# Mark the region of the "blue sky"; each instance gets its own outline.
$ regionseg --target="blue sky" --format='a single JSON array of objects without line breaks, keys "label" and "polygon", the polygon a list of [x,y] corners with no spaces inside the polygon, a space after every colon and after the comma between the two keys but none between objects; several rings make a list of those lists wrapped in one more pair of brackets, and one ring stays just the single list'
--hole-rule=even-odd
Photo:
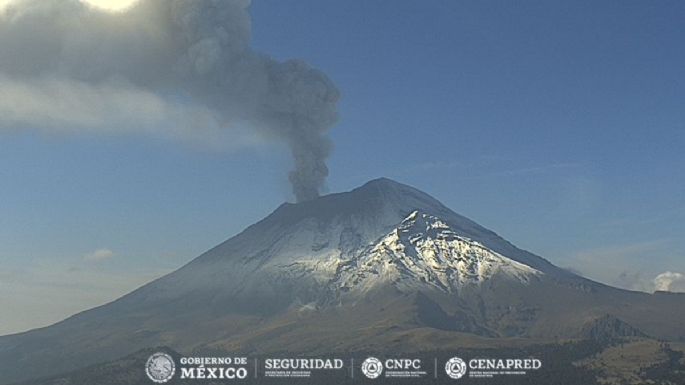
[{"label": "blue sky", "polygon": [[[685,273],[685,107],[685,3],[677,1],[529,1],[387,1],[255,0],[252,6],[253,48],[279,59],[300,58],[325,72],[340,88],[339,122],[330,133],[336,147],[329,162],[328,191],[349,190],[373,178],[386,176],[425,190],[458,212],[499,233],[513,243],[601,282],[637,289],[649,289],[655,276],[666,271]],[[0,301],[20,316],[0,320],[0,334],[52,322],[65,315],[111,299],[177,267],[271,212],[284,200],[292,200],[286,174],[292,163],[286,148],[273,143],[225,151],[170,140],[128,135],[46,135],[31,131],[0,132],[0,289],[10,294]],[[100,259],[87,257],[98,250],[110,250]]]}]

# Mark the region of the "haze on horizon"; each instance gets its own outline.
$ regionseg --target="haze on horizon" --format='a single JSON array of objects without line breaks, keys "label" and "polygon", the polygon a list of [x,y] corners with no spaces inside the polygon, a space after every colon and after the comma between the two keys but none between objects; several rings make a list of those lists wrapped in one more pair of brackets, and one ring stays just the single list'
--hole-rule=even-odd
[{"label": "haze on horizon", "polygon": [[[675,1],[647,2],[535,2],[515,5],[502,2],[336,2],[255,0],[248,10],[251,17],[250,49],[270,55],[277,63],[296,57],[324,71],[340,91],[339,120],[329,134],[336,147],[327,165],[332,173],[323,191],[347,191],[375,177],[386,176],[417,187],[517,245],[590,278],[626,289],[685,291],[685,175],[684,76],[685,4]],[[126,55],[109,55],[107,63],[80,62],[77,49],[36,53],[36,61],[14,69],[0,57],[0,85],[0,110],[0,177],[0,335],[47,325],[79,311],[107,302],[176,268],[263,217],[292,196],[287,175],[293,167],[291,143],[251,129],[240,119],[227,134],[213,126],[213,113],[188,95],[169,95],[158,86],[154,66],[127,73],[146,88],[133,87],[125,76],[97,87],[36,75],[30,67],[47,67],[55,55],[82,71],[127,66]],[[135,1],[87,0],[105,13],[125,18]],[[16,30],[11,39],[0,36],[0,55],[34,43],[32,34]],[[332,125],[336,89],[323,87],[322,120]],[[114,28],[112,38],[97,31],[83,38],[86,42],[114,41],[125,54],[130,48]],[[209,125],[190,132],[180,113]],[[8,4],[31,0],[0,0],[0,32]],[[68,92],[70,104],[53,105]],[[136,115],[120,114],[135,106]],[[322,160],[330,149],[323,144]]]}]

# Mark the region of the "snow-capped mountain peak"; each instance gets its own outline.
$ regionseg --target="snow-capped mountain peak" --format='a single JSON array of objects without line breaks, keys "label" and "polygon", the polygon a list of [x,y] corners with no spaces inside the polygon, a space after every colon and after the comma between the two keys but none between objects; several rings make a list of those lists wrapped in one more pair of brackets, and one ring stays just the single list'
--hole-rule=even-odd
[{"label": "snow-capped mountain peak", "polygon": [[418,211],[414,211],[401,222],[397,227],[355,258],[340,265],[334,283],[344,292],[365,292],[381,285],[390,284],[401,290],[414,290],[421,287],[428,287],[445,292],[455,292],[464,286],[477,285],[495,277],[513,280],[526,284],[532,277],[543,273],[531,267],[508,258],[491,250],[479,243],[458,234],[446,222],[435,216]]}]

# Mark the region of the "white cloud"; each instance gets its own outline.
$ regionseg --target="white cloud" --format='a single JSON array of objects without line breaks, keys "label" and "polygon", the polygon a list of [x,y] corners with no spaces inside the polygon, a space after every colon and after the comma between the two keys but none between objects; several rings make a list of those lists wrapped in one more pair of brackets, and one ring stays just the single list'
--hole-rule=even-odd
[{"label": "white cloud", "polygon": [[139,0],[81,0],[82,2],[103,10],[114,12],[118,12],[125,11],[137,2]]},{"label": "white cloud", "polygon": [[80,81],[53,77],[42,77],[29,80],[17,81],[0,74],[0,131],[17,130],[26,127],[50,134],[86,133],[100,135],[144,135],[185,141],[205,146],[225,148],[232,147],[238,148],[262,143],[264,139],[251,130],[236,123],[222,124],[217,114],[205,106],[162,96],[120,80],[109,80],[93,84]]},{"label": "white cloud", "polygon": [[685,274],[674,272],[667,271],[658,275],[654,280],[655,290],[659,291],[680,292],[685,292]]},{"label": "white cloud", "polygon": [[87,261],[97,262],[106,260],[111,258],[116,254],[112,250],[104,248],[87,253],[83,257],[84,260]]}]

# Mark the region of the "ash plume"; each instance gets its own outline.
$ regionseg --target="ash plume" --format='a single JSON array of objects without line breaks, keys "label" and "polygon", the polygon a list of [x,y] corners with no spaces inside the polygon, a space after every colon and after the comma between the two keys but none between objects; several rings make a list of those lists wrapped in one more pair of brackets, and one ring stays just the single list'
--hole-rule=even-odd
[{"label": "ash plume", "polygon": [[278,61],[251,48],[250,0],[141,0],[122,12],[107,12],[77,0],[0,0],[0,131],[31,129],[49,133],[141,134],[223,146],[239,147],[267,141],[279,141],[290,147],[295,164],[289,176],[297,201],[312,199],[317,196],[328,174],[326,161],[333,147],[326,133],[336,122],[339,93],[332,81],[320,71],[299,60]]}]

